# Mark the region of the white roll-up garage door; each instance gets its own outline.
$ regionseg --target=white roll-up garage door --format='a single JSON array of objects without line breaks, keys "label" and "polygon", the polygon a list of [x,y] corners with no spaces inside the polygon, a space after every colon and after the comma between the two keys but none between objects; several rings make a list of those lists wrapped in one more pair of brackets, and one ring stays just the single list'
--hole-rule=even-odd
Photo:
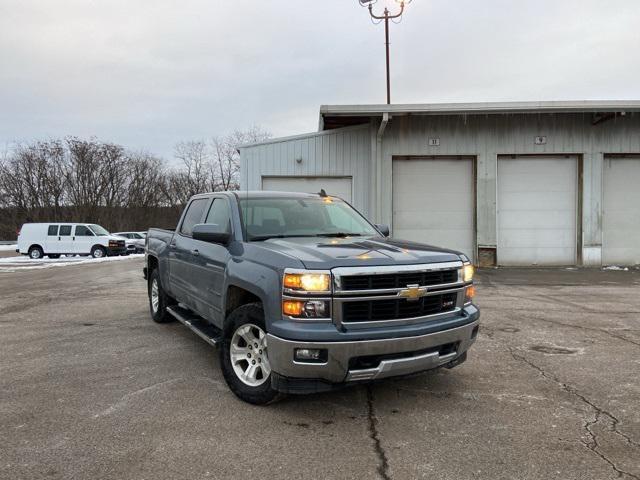
[{"label": "white roll-up garage door", "polygon": [[497,259],[499,265],[572,265],[576,263],[577,225],[577,158],[572,156],[539,156],[516,157],[506,156],[498,158],[497,183],[498,187],[497,210]]},{"label": "white roll-up garage door", "polygon": [[262,189],[272,191],[300,192],[311,193],[318,193],[321,189],[325,190],[327,194],[337,196],[351,203],[352,195],[352,177],[311,177],[289,176],[279,176],[277,177],[262,177]]},{"label": "white roll-up garage door", "polygon": [[473,158],[412,158],[394,159],[392,168],[393,202],[393,236],[402,239],[417,241],[432,245],[461,251],[470,258],[474,259],[474,209]]},{"label": "white roll-up garage door", "polygon": [[603,226],[602,260],[604,265],[633,265],[640,264],[640,156],[633,157],[629,156],[624,158],[617,157],[605,158],[603,176]]}]

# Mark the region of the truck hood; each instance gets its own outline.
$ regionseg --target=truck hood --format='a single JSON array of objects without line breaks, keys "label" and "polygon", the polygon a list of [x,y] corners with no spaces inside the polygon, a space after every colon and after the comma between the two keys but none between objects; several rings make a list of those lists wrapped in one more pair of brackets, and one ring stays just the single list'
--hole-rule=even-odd
[{"label": "truck hood", "polygon": [[256,242],[252,245],[279,252],[298,259],[309,269],[328,269],[347,266],[371,266],[431,263],[453,261],[459,261],[461,253],[454,251],[403,240],[379,237],[317,238],[294,237],[282,239],[271,239],[261,242]]},{"label": "truck hood", "polygon": [[110,240],[125,241],[126,244],[127,239],[124,237],[109,234],[102,237],[102,238],[106,238],[108,241]]}]

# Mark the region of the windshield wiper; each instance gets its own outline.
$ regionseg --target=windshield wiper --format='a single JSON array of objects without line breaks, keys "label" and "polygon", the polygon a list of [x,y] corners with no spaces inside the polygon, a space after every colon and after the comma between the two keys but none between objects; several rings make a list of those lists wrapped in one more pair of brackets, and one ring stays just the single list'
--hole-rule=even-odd
[{"label": "windshield wiper", "polygon": [[249,239],[251,241],[262,241],[271,239],[276,238],[285,238],[308,237],[314,237],[317,235],[302,235],[304,234],[298,235],[276,234],[272,235],[251,236]]},{"label": "windshield wiper", "polygon": [[338,238],[350,237],[363,236],[363,234],[359,233],[337,232],[333,232],[331,233],[327,233],[317,234],[314,236],[319,237],[340,237]]}]

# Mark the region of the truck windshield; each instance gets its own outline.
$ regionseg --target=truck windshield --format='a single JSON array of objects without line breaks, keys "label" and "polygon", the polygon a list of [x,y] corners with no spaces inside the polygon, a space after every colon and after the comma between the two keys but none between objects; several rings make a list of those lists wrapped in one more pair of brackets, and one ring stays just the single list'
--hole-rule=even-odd
[{"label": "truck windshield", "polygon": [[379,234],[370,223],[347,203],[335,197],[301,198],[256,198],[239,200],[241,213],[248,241],[260,241],[272,238],[299,237],[321,237],[378,236]]},{"label": "truck windshield", "polygon": [[105,229],[99,225],[94,224],[90,224],[92,225],[89,225],[90,229],[98,236],[105,236],[109,235],[109,232]]}]

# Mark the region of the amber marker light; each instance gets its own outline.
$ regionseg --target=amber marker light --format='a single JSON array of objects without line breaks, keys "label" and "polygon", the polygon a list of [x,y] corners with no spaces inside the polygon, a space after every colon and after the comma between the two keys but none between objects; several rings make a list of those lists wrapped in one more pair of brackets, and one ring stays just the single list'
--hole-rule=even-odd
[{"label": "amber marker light", "polygon": [[467,303],[472,301],[472,300],[475,296],[476,293],[475,286],[471,285],[466,288],[465,295],[465,300]]},{"label": "amber marker light", "polygon": [[304,302],[301,301],[285,300],[283,302],[283,314],[290,316],[300,316],[303,311]]}]

